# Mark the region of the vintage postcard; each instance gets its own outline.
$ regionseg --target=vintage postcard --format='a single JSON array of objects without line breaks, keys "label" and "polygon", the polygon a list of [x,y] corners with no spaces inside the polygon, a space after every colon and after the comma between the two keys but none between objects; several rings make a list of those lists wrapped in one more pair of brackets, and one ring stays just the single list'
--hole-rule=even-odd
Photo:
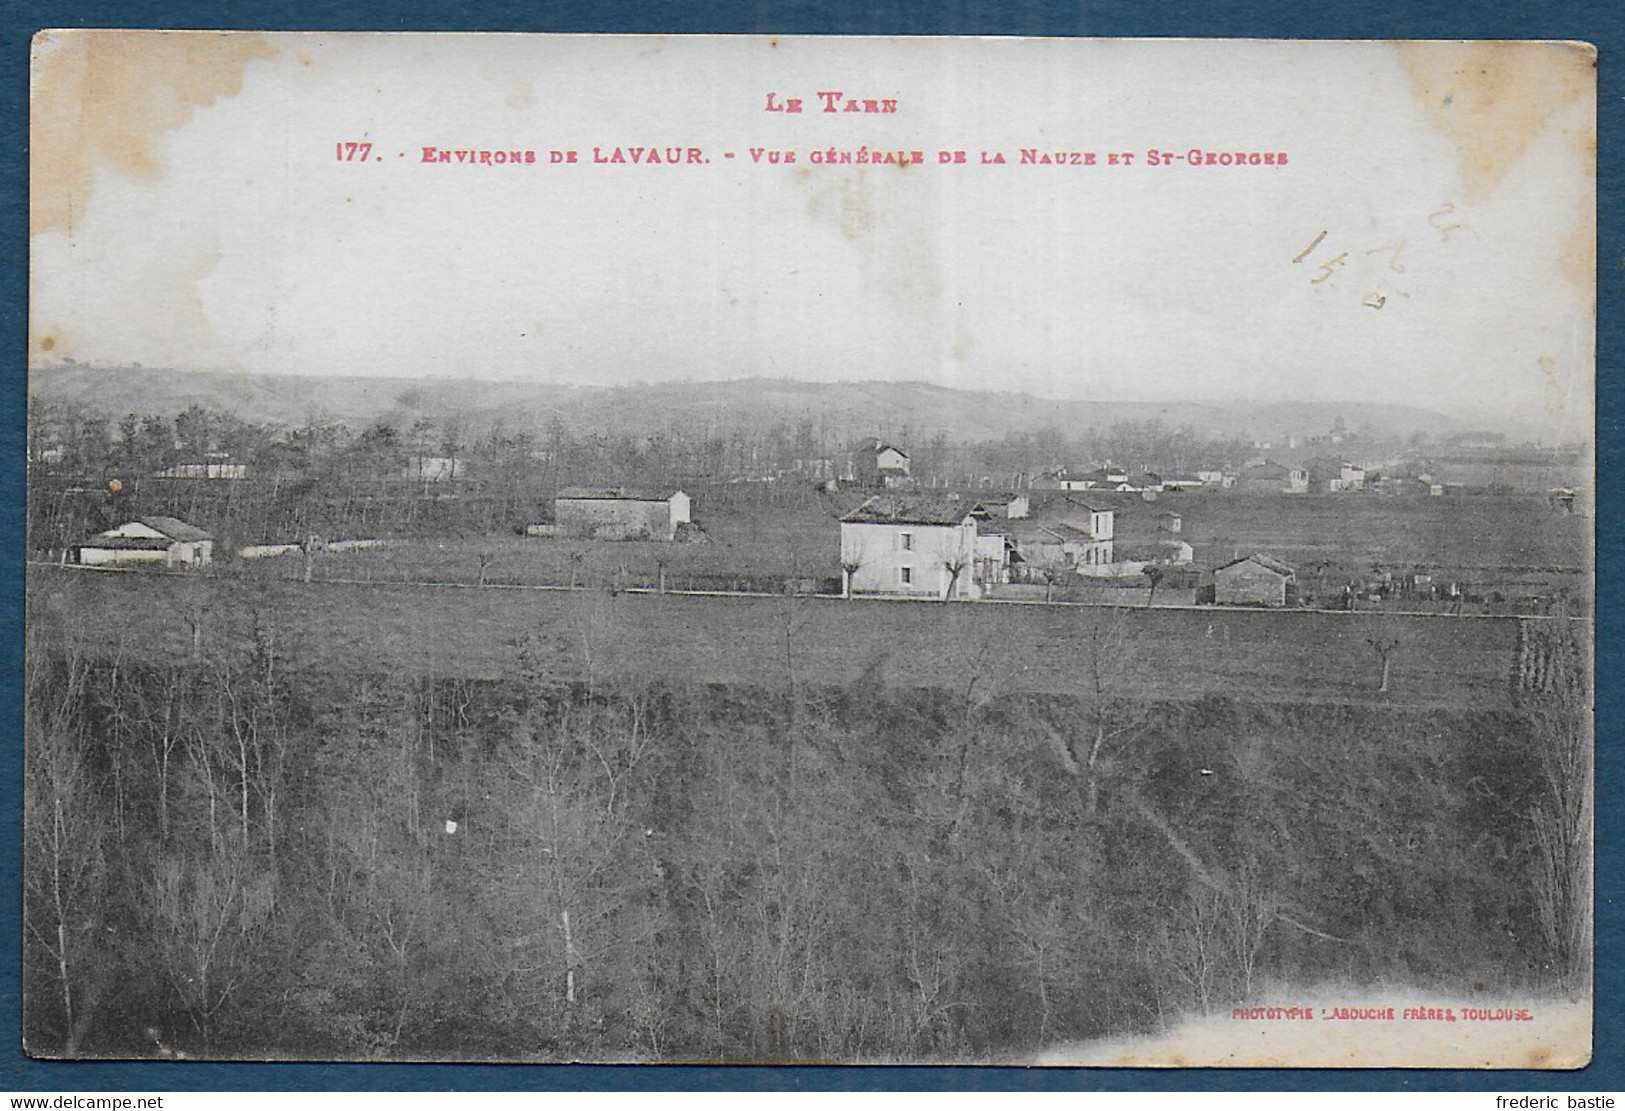
[{"label": "vintage postcard", "polygon": [[1595,50],[1573,42],[1331,42],[59,32],[33,43],[28,478],[25,1036],[36,1057],[355,1060],[1577,1067],[1591,1058]]}]

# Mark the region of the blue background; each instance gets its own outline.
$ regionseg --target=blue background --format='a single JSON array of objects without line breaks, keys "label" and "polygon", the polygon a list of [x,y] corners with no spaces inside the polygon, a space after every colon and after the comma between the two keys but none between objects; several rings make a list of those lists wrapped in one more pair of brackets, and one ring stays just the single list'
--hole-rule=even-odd
[{"label": "blue background", "polygon": [[[40,3],[0,16],[0,87],[5,109],[0,121],[0,347],[7,369],[0,377],[0,733],[0,982],[0,1091],[45,1093],[176,1090],[346,1090],[755,1089],[1190,1090],[1324,1089],[1625,1091],[1625,1025],[1622,1021],[1621,820],[1625,766],[1618,744],[1621,695],[1605,678],[1620,673],[1619,485],[1625,458],[1620,439],[1625,262],[1621,138],[1625,109],[1625,3],[1566,4],[1475,0],[1417,0],[1382,10],[1381,0],[1234,0],[1210,4],[1088,0],[1066,3],[899,0],[892,2],[773,0],[729,4],[713,0],[532,0],[528,3],[382,2],[292,0],[254,12],[196,0]],[[333,30],[977,35],[1581,39],[1599,46],[1598,632],[1595,1060],[1585,1071],[1557,1073],[1426,1070],[1068,1070],[1056,1069],[647,1066],[643,1067],[150,1063],[65,1063],[30,1061],[21,1051],[20,961],[23,594],[26,376],[28,48],[33,32],[51,27],[117,27]]]}]

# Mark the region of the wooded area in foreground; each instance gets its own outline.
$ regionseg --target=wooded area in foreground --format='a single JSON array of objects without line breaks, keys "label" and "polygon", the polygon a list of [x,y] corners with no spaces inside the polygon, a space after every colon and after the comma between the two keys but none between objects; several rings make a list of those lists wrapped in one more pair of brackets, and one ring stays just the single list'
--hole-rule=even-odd
[{"label": "wooded area in foreground", "polygon": [[845,685],[677,685],[604,660],[564,683],[544,653],[517,646],[516,676],[496,681],[293,671],[266,637],[198,661],[162,665],[60,650],[30,652],[26,840],[26,1041],[33,1054],[565,1059],[999,1060],[1064,1041],[1155,1030],[1186,1015],[1280,999],[1283,988],[1336,982],[1484,993],[1584,993],[1590,977],[1590,732],[1579,684],[1559,681],[1494,711],[1131,699],[1086,683],[1068,697],[1013,692],[993,655],[969,655],[956,688],[893,690],[876,671]]}]

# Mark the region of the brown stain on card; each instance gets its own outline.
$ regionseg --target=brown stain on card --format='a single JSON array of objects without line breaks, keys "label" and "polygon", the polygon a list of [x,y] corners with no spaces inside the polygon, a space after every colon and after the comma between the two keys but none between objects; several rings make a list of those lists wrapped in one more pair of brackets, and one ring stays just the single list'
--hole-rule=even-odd
[{"label": "brown stain on card", "polygon": [[136,178],[157,178],[164,170],[158,144],[163,134],[187,125],[197,110],[236,95],[242,88],[244,71],[251,62],[276,56],[282,51],[268,36],[252,33],[71,30],[41,32],[32,46],[30,232],[70,231],[89,200],[97,171],[109,167]]},{"label": "brown stain on card", "polygon": [[1559,246],[1559,265],[1564,277],[1591,297],[1594,311],[1596,272],[1596,250],[1597,232],[1595,202],[1584,205]]},{"label": "brown stain on card", "polygon": [[[1586,44],[1559,42],[1489,42],[1467,43],[1419,42],[1394,44],[1429,124],[1456,144],[1465,200],[1470,203],[1487,198],[1558,112],[1582,97],[1596,98],[1596,49]],[[1571,138],[1594,170],[1596,136],[1594,114]]]}]

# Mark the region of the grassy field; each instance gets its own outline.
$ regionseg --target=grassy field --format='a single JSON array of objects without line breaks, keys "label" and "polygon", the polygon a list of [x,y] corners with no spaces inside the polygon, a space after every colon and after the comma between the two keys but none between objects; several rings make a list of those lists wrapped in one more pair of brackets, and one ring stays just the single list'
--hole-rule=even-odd
[{"label": "grassy field", "polygon": [[1174,510],[1182,515],[1184,538],[1197,549],[1199,559],[1218,553],[1228,557],[1231,548],[1268,551],[1297,566],[1323,561],[1367,569],[1374,563],[1393,570],[1436,569],[1458,574],[1470,580],[1491,580],[1497,573],[1564,570],[1577,574],[1590,566],[1591,519],[1554,511],[1542,497],[1511,496],[1399,497],[1359,494],[1276,496],[1192,492],[1164,496],[1140,510],[1130,507],[1124,513]]},{"label": "grassy field", "polygon": [[[400,672],[441,676],[498,677],[519,668],[522,654],[562,678],[656,678],[680,683],[849,684],[866,675],[892,685],[962,688],[972,676],[1003,691],[1072,692],[1089,686],[1097,669],[1118,694],[1178,699],[1216,693],[1269,701],[1375,701],[1409,705],[1504,705],[1516,622],[1502,619],[1407,618],[1395,615],[925,603],[819,598],[729,598],[613,593],[602,590],[554,591],[270,582],[35,569],[29,571],[30,622],[47,643],[148,660],[191,660],[196,625],[201,660],[246,650],[256,635],[273,637],[285,666],[348,672]],[[1367,637],[1398,639],[1389,694],[1377,693],[1378,661]]]}]

